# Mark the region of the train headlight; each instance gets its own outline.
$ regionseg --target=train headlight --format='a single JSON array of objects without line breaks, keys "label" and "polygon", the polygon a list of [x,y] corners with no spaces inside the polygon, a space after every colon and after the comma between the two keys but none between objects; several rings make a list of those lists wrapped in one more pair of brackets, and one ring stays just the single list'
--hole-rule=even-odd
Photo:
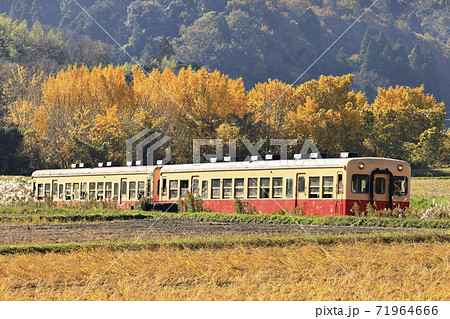
[{"label": "train headlight", "polygon": [[360,169],[364,169],[365,165],[363,162],[359,162],[358,165],[358,166]]},{"label": "train headlight", "polygon": [[402,164],[398,164],[397,167],[398,170],[401,171],[402,171],[404,167],[403,166]]}]

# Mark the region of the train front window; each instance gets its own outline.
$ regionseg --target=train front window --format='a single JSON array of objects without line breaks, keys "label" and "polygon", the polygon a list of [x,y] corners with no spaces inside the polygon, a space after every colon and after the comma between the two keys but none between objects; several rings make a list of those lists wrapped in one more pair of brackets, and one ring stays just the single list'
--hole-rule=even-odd
[{"label": "train front window", "polygon": [[203,180],[202,183],[202,188],[201,195],[202,199],[208,199],[208,182],[207,180]]},{"label": "train front window", "polygon": [[269,198],[270,196],[270,178],[260,178],[260,198]]},{"label": "train front window", "polygon": [[319,198],[320,196],[320,177],[309,177],[309,198]]},{"label": "train front window", "polygon": [[180,183],[180,191],[181,189],[180,196],[181,198],[185,198],[186,194],[189,189],[189,181],[187,180],[181,180]]},{"label": "train front window", "polygon": [[272,191],[273,193],[273,198],[282,198],[283,192],[283,178],[281,177],[275,177],[272,179],[273,187]]},{"label": "train front window", "polygon": [[292,198],[293,196],[293,179],[291,178],[287,178],[286,181],[286,198]]},{"label": "train front window", "polygon": [[352,174],[352,184],[351,188],[353,193],[368,193],[369,189],[369,175],[356,174]]},{"label": "train front window", "polygon": [[395,176],[393,177],[394,189],[394,195],[401,196],[406,196],[408,192],[407,185],[408,185],[406,176]]},{"label": "train front window", "polygon": [[220,199],[220,179],[212,179],[212,183],[211,196],[212,199]]},{"label": "train front window", "polygon": [[244,179],[242,178],[236,178],[235,181],[235,198],[240,199],[244,198]]},{"label": "train front window", "polygon": [[333,176],[324,176],[323,179],[323,198],[333,198],[333,185],[334,181]]},{"label": "train front window", "polygon": [[223,179],[223,199],[231,199],[232,197],[232,179]]},{"label": "train front window", "polygon": [[258,185],[257,180],[256,178],[249,178],[248,181],[248,198],[257,198]]},{"label": "train front window", "polygon": [[385,194],[386,184],[386,179],[381,177],[377,177],[375,180],[375,193],[378,194]]},{"label": "train front window", "polygon": [[170,180],[169,183],[169,199],[176,199],[178,196],[178,180]]}]

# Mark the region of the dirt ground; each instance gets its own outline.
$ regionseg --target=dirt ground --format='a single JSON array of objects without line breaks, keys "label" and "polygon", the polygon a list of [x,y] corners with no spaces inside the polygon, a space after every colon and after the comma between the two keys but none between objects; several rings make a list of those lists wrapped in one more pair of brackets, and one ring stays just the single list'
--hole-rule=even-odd
[{"label": "dirt ground", "polygon": [[302,228],[311,234],[343,234],[352,233],[357,234],[379,232],[406,231],[413,231],[418,229],[375,227],[330,226],[306,225],[288,225],[247,223],[205,222],[177,219],[173,220],[146,220],[119,222],[110,222],[75,224],[17,225],[0,225],[0,245],[42,243],[63,243],[86,242],[103,242],[135,240],[139,235],[141,240],[156,238],[170,238],[205,237],[261,235],[267,236],[304,234]]}]

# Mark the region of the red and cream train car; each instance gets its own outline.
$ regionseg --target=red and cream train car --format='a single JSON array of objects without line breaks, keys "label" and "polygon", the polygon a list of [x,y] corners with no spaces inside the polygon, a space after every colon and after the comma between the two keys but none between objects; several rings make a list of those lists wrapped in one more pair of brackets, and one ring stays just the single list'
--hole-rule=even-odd
[{"label": "red and cream train car", "polygon": [[411,170],[409,164],[399,160],[380,158],[358,157],[360,158],[339,158],[229,162],[151,166],[111,167],[36,171],[33,175],[35,193],[38,201],[47,197],[59,202],[77,202],[93,199],[101,201],[116,202],[119,207],[134,207],[141,197],[151,197],[159,207],[169,207],[185,197],[187,191],[203,199],[203,206],[217,212],[233,212],[235,208],[235,199],[240,199],[245,207],[253,207],[261,213],[271,213],[277,210],[302,210],[305,214],[336,215],[351,215],[355,203],[363,212],[370,202],[376,209],[404,209],[409,206],[409,186]]}]

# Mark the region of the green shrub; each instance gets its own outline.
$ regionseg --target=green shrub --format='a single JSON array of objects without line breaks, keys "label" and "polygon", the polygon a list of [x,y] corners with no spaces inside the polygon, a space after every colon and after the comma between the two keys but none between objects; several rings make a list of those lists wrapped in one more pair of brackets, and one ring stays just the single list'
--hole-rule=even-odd
[{"label": "green shrub", "polygon": [[235,199],[235,213],[238,214],[245,214],[246,212],[242,202],[240,199]]}]

